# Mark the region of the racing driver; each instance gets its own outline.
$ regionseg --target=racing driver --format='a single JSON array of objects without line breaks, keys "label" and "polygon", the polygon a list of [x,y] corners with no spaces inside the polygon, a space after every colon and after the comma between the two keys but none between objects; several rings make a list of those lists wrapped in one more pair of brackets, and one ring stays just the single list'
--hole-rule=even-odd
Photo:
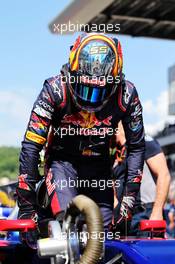
[{"label": "racing driver", "polygon": [[[37,211],[35,186],[40,179],[38,171],[39,153],[47,144],[47,155],[45,178],[52,214],[56,217],[63,214],[70,200],[78,194],[83,193],[95,201],[100,207],[106,228],[111,223],[113,208],[113,185],[111,180],[111,165],[109,152],[110,140],[113,134],[117,132],[118,123],[121,119],[124,128],[128,150],[127,167],[128,173],[126,189],[123,199],[123,205],[127,210],[127,214],[119,213],[119,222],[132,213],[135,198],[139,190],[142,174],[145,147],[142,114],[142,107],[135,86],[130,82],[125,80],[122,70],[123,60],[121,46],[119,40],[103,34],[81,34],[76,40],[70,51],[69,62],[62,67],[59,75],[45,80],[41,91],[34,104],[22,145],[20,156],[20,174],[18,180],[17,192],[19,209],[19,219],[29,218],[37,221]],[[101,189],[99,183],[102,179],[106,182],[105,189]],[[72,180],[76,183],[80,181],[86,184],[72,184]]]}]

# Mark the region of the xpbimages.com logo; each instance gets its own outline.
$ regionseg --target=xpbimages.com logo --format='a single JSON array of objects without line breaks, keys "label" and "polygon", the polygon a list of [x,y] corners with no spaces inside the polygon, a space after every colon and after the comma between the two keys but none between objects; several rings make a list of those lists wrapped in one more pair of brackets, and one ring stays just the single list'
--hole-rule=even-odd
[{"label": "xpbimages.com logo", "polygon": [[62,232],[60,235],[59,239],[63,241],[67,240],[68,239],[72,239],[72,237],[77,238],[77,240],[84,241],[84,242],[90,239],[93,240],[98,240],[102,243],[106,241],[104,240],[119,240],[120,238],[120,232],[118,231],[117,233],[117,230],[114,234],[114,232],[107,231],[109,232],[90,232],[86,231],[80,232],[71,232],[69,229],[68,232]]},{"label": "xpbimages.com logo", "polygon": [[106,136],[110,136],[119,134],[119,132],[118,128],[112,129],[114,128],[108,127],[110,128],[106,127],[94,128],[96,127],[88,128],[78,127],[76,128],[72,127],[69,125],[66,127],[60,127],[56,129],[55,127],[54,130],[54,135],[56,135],[62,138],[65,136],[69,135],[70,136],[82,135],[87,136],[98,136],[101,138],[105,138]]},{"label": "xpbimages.com logo", "polygon": [[69,189],[74,188],[82,188],[97,189],[101,191],[103,191],[107,189],[115,188],[115,189],[120,187],[120,180],[107,179],[109,180],[103,179],[98,180],[94,179],[82,179],[78,177],[77,177],[74,179],[73,179],[69,177],[68,179],[59,179],[56,181],[54,181],[54,186],[57,186],[58,189],[63,190],[69,188]]},{"label": "xpbimages.com logo", "polygon": [[68,75],[62,75],[60,76],[61,80],[62,83],[77,84],[77,83],[80,84],[96,85],[101,86],[99,87],[104,86],[110,84],[118,85],[119,84],[121,80],[121,76],[119,75],[118,75],[114,77],[112,75],[104,76],[105,75],[98,76],[92,75],[94,76],[82,75],[71,75],[68,71]]},{"label": "xpbimages.com logo", "polygon": [[64,34],[66,32],[72,33],[75,32],[82,32],[80,31],[87,32],[95,32],[104,33],[108,32],[109,33],[115,32],[115,33],[120,31],[120,24],[109,24],[111,23],[106,24],[102,23],[98,24],[94,23],[90,24],[86,23],[87,24],[82,24],[77,21],[78,22],[74,23],[69,20],[68,23],[55,24],[54,22],[53,27],[53,31],[60,34]]}]

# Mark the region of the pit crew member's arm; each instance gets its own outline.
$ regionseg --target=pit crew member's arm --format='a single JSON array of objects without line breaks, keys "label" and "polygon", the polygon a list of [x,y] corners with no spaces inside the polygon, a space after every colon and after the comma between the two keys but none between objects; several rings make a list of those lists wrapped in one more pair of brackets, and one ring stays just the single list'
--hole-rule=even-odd
[{"label": "pit crew member's arm", "polygon": [[167,227],[171,230],[173,230],[175,227],[175,212],[174,208],[171,208],[168,214],[169,222],[169,226]]},{"label": "pit crew member's arm", "polygon": [[164,205],[167,198],[170,182],[170,176],[166,161],[166,159],[163,153],[160,153],[146,160],[146,162],[152,174],[157,178],[156,189],[156,197],[153,208],[150,218],[150,220],[161,220],[163,219],[163,215],[162,214]]}]

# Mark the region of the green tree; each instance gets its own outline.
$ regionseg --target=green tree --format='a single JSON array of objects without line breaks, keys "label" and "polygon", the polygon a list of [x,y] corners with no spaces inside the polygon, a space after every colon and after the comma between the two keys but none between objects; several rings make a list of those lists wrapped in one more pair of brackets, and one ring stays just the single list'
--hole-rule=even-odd
[{"label": "green tree", "polygon": [[0,147],[0,178],[3,177],[7,177],[11,179],[17,179],[18,174],[19,162],[19,155],[20,149],[15,147]]}]

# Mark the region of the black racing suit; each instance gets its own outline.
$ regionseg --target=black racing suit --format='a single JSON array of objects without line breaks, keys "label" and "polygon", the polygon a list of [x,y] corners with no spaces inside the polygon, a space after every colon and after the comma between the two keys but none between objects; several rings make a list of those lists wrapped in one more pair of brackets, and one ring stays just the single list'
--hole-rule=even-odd
[{"label": "black racing suit", "polygon": [[96,201],[101,208],[110,208],[110,215],[108,209],[103,215],[108,213],[108,225],[112,216],[113,198],[113,188],[111,184],[105,186],[104,190],[99,190],[99,185],[82,188],[66,186],[64,190],[60,189],[60,184],[59,180],[67,180],[71,178],[83,178],[92,182],[95,178],[99,183],[100,179],[107,181],[111,178],[111,167],[109,151],[110,141],[112,134],[116,133],[118,123],[121,119],[125,131],[128,148],[128,175],[126,188],[128,197],[129,194],[134,198],[139,190],[144,160],[144,131],[142,117],[142,109],[136,89],[133,84],[123,79],[122,83],[115,93],[110,98],[108,102],[101,111],[93,113],[89,113],[76,108],[72,100],[68,86],[64,81],[62,77],[67,74],[67,66],[64,66],[60,75],[50,78],[45,81],[42,89],[33,107],[25,136],[22,145],[20,157],[20,173],[17,190],[19,209],[20,207],[19,218],[29,218],[36,210],[36,199],[35,186],[39,179],[38,169],[39,153],[47,141],[47,171],[46,180],[47,190],[51,200],[51,207],[54,215],[64,210],[67,204],[73,197],[79,193],[84,193]]}]

